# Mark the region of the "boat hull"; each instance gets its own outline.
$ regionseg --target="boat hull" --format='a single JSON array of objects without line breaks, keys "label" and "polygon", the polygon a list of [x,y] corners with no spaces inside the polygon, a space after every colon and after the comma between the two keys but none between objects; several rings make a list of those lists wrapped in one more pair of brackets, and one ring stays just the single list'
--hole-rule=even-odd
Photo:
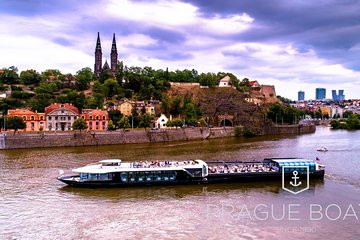
[{"label": "boat hull", "polygon": [[[277,181],[281,182],[282,177],[282,173],[278,172],[253,172],[249,173],[224,173],[210,174],[204,178],[195,178],[177,179],[173,181],[156,181],[129,183],[125,183],[117,181],[109,180],[111,181],[81,181],[77,180],[79,176],[68,176],[58,177],[57,179],[71,186],[80,187],[93,188],[106,187],[104,188],[119,187],[156,186],[176,185],[195,184],[204,184],[236,182],[242,182]],[[323,179],[325,171],[323,170],[317,170],[319,171],[309,172],[309,179]],[[292,176],[292,173],[285,173],[285,176],[290,177]],[[305,174],[299,174],[299,178],[300,176],[306,177]]]}]

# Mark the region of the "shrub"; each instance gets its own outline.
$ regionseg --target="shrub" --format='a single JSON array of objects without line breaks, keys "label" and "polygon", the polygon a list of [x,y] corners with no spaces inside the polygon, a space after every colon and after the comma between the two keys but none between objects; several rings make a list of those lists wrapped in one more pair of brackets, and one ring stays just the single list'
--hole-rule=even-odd
[{"label": "shrub", "polygon": [[242,128],[240,127],[235,127],[234,129],[234,133],[236,137],[238,137],[242,136]]},{"label": "shrub", "polygon": [[252,130],[248,129],[245,130],[243,135],[245,136],[243,137],[252,137],[256,136],[254,132]]}]

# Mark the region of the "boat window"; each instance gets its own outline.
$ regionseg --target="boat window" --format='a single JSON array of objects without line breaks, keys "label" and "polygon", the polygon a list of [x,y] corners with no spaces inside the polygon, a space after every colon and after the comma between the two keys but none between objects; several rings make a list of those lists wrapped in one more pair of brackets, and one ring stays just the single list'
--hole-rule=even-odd
[{"label": "boat window", "polygon": [[89,180],[98,180],[99,178],[99,174],[89,174]]},{"label": "boat window", "polygon": [[162,171],[161,174],[161,179],[164,181],[169,181],[169,172],[167,171]]},{"label": "boat window", "polygon": [[207,176],[208,174],[208,169],[206,165],[203,165],[202,170],[202,174],[203,176]]},{"label": "boat window", "polygon": [[129,181],[131,182],[135,182],[136,180],[136,172],[129,172]]},{"label": "boat window", "polygon": [[154,180],[157,181],[161,181],[161,172],[160,171],[156,171],[154,174]]},{"label": "boat window", "polygon": [[154,177],[154,172],[145,172],[145,180],[148,181],[153,181]]},{"label": "boat window", "polygon": [[121,182],[128,182],[128,173],[126,172],[121,172],[120,174],[121,178]]},{"label": "boat window", "polygon": [[192,174],[193,175],[195,176],[193,177],[202,177],[202,170],[200,167],[199,169],[198,168],[194,169],[185,169]]},{"label": "boat window", "polygon": [[84,181],[88,179],[88,173],[80,173],[80,180]]},{"label": "boat window", "polygon": [[138,182],[143,182],[145,179],[145,173],[143,172],[138,172],[138,180],[137,178]]},{"label": "boat window", "polygon": [[104,174],[99,174],[99,180],[112,180],[112,174],[110,173],[102,173]]}]

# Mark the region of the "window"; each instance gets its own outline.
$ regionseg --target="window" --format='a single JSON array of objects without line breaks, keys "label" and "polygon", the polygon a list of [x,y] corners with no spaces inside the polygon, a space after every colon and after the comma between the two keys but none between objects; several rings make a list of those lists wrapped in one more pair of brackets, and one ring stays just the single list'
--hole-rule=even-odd
[{"label": "window", "polygon": [[35,119],[34,116],[31,116],[30,119],[31,120],[33,121]]},{"label": "window", "polygon": [[99,120],[99,116],[96,116],[96,120]]},{"label": "window", "polygon": [[[40,116],[40,121],[43,121],[43,116]],[[49,120],[52,118],[50,117],[49,116],[50,119]]]},{"label": "window", "polygon": [[25,122],[26,120],[26,116],[22,116],[22,118]]},{"label": "window", "polygon": [[51,116],[48,116],[48,119],[49,121],[52,120]]},{"label": "window", "polygon": [[128,181],[128,174],[126,172],[122,172],[121,174],[120,172],[120,177],[122,182],[127,183]]},{"label": "window", "polygon": [[90,116],[89,119],[92,120],[92,116]]},{"label": "window", "polygon": [[105,120],[107,118],[104,116],[102,116],[102,119]]},{"label": "window", "polygon": [[68,116],[68,120],[70,121],[71,120],[71,116]]},{"label": "window", "polygon": [[55,116],[55,120],[58,120],[58,118],[59,117]]}]

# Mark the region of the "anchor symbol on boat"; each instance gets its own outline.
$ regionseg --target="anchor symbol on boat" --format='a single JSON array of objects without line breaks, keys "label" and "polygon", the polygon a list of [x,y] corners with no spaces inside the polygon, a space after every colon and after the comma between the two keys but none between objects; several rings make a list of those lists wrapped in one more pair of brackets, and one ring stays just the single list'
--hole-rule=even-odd
[{"label": "anchor symbol on boat", "polygon": [[290,183],[291,185],[295,187],[297,187],[301,185],[302,183],[301,181],[297,182],[299,178],[298,176],[297,178],[298,173],[299,172],[295,170],[294,172],[293,170],[293,175],[295,175],[291,178],[294,180],[294,184],[291,180]]}]

